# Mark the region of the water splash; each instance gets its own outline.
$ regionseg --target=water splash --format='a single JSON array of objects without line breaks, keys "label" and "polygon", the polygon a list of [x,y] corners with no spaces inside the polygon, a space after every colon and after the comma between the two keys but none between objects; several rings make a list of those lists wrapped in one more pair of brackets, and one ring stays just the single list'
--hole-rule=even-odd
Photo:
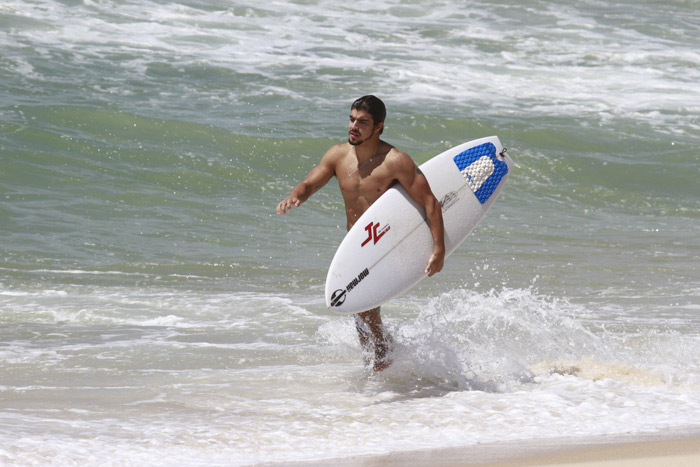
[{"label": "water splash", "polygon": [[505,289],[484,293],[461,289],[454,290],[429,301],[413,322],[398,325],[392,329],[397,344],[395,365],[386,372],[387,378],[403,378],[409,390],[435,392],[471,390],[496,391],[509,391],[522,384],[533,381],[535,374],[529,367],[541,361],[577,361],[587,357],[606,359],[606,346],[600,338],[587,329],[576,317],[578,307],[564,300],[538,295],[531,289]]}]

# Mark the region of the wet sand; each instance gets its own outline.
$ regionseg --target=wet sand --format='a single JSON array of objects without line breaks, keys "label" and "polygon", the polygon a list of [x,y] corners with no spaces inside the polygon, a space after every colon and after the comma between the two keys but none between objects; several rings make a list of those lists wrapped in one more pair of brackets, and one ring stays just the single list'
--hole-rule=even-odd
[{"label": "wet sand", "polygon": [[311,465],[321,467],[414,467],[422,466],[439,467],[477,466],[506,467],[546,466],[550,467],[565,466],[588,467],[700,467],[700,434],[696,428],[693,432],[683,431],[649,435],[605,436],[590,438],[568,438],[483,444],[465,447],[434,450],[405,451],[373,456],[362,456],[313,462],[278,464],[268,465]]}]

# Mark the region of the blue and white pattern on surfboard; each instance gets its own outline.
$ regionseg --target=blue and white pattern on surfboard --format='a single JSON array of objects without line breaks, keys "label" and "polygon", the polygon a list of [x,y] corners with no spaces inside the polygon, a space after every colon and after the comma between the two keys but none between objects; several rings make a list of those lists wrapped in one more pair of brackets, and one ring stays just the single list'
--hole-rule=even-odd
[{"label": "blue and white pattern on surfboard", "polygon": [[495,146],[489,142],[469,149],[455,156],[453,159],[465,179],[477,198],[482,204],[486,202],[497,187],[502,178],[508,173],[508,166],[504,161],[497,159]]}]

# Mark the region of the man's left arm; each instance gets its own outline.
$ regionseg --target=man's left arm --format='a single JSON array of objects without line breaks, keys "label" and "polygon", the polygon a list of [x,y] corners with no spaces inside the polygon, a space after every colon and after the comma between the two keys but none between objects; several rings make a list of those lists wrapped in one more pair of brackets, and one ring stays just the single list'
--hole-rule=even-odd
[{"label": "man's left arm", "polygon": [[397,172],[399,181],[413,199],[425,209],[427,221],[430,228],[434,244],[434,249],[424,272],[430,276],[441,271],[444,265],[445,254],[444,235],[444,227],[441,206],[432,191],[425,176],[407,154],[401,153],[399,157],[401,167]]}]

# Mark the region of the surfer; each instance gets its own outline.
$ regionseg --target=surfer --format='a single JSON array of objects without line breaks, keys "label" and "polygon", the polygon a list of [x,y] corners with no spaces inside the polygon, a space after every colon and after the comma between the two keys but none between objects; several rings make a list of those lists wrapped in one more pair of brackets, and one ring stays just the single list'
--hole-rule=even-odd
[{"label": "surfer", "polygon": [[[434,244],[433,252],[425,268],[425,273],[430,276],[443,270],[445,254],[443,220],[440,204],[433,194],[424,175],[408,155],[380,139],[384,126],[386,111],[384,103],[377,97],[369,95],[355,100],[351,106],[347,143],[334,145],[326,151],[318,165],[311,170],[302,182],[293,188],[288,196],[277,205],[276,211],[278,215],[284,214],[293,207],[298,207],[332,178],[336,176],[344,200],[348,231],[365,211],[386,191],[398,182],[414,200],[424,208]],[[374,353],[374,371],[380,371],[388,367],[392,362],[390,357],[391,337],[384,331],[379,307],[354,315],[361,345],[366,353]]]}]

